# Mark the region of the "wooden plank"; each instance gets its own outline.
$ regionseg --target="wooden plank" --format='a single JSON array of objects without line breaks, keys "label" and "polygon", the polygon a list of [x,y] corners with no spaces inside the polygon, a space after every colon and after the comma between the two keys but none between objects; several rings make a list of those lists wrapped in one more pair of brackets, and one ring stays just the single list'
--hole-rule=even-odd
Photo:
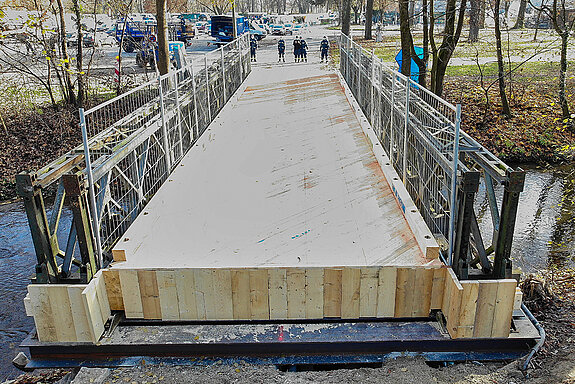
[{"label": "wooden plank", "polygon": [[191,269],[179,269],[175,271],[176,288],[178,299],[178,304],[179,318],[182,320],[197,320],[198,318],[195,289],[194,271]]},{"label": "wooden plank", "polygon": [[156,271],[152,270],[138,270],[137,272],[141,298],[143,315],[144,319],[162,319],[161,307],[160,305],[158,285],[156,275]]},{"label": "wooden plank", "polygon": [[504,280],[499,280],[498,285],[495,307],[491,337],[498,338],[506,338],[509,336],[512,317],[514,300],[515,296],[515,291],[517,284],[516,280],[512,279],[506,279]]},{"label": "wooden plank", "polygon": [[457,338],[457,330],[459,326],[459,316],[461,309],[461,303],[463,292],[463,288],[459,282],[453,271],[449,268],[448,272],[450,276],[448,279],[451,286],[449,301],[449,311],[446,316],[447,318],[447,329],[449,333],[452,338]]},{"label": "wooden plank", "polygon": [[485,280],[479,282],[478,301],[476,311],[476,315],[474,327],[473,337],[484,338],[491,337],[495,307],[496,297],[497,299],[498,281],[496,280]]},{"label": "wooden plank", "polygon": [[268,270],[269,286],[269,295],[270,319],[288,319],[288,310],[287,287],[287,282],[286,269],[280,269],[272,268]]},{"label": "wooden plank", "polygon": [[431,292],[431,300],[430,309],[441,309],[442,307],[444,294],[445,284],[446,268],[434,268],[433,281]]},{"label": "wooden plank", "polygon": [[126,318],[144,318],[143,310],[137,271],[120,269],[119,272],[119,277],[123,299]]},{"label": "wooden plank", "polygon": [[287,284],[287,305],[288,319],[306,319],[306,280],[305,269],[294,268],[290,268],[286,270]]},{"label": "wooden plank", "polygon": [[324,306],[323,301],[323,290],[324,272],[323,268],[309,268],[305,270],[305,311],[307,319],[323,319],[323,310]]},{"label": "wooden plank", "polygon": [[233,310],[233,318],[240,320],[247,320],[251,319],[250,288],[250,275],[249,270],[245,269],[231,271],[232,294]]},{"label": "wooden plank", "polygon": [[342,275],[342,295],[341,318],[359,318],[360,312],[360,293],[361,269],[357,268],[348,268],[343,268]]},{"label": "wooden plank", "polygon": [[520,310],[521,308],[523,297],[523,293],[519,287],[517,287],[515,293],[513,310]]},{"label": "wooden plank", "polygon": [[105,286],[109,303],[110,309],[119,311],[124,310],[124,304],[121,285],[120,281],[119,272],[117,269],[103,269],[102,272],[104,278]]},{"label": "wooden plank", "polygon": [[396,287],[397,268],[393,267],[382,267],[379,272],[378,283],[378,292],[377,317],[394,317],[395,313]]},{"label": "wooden plank", "polygon": [[479,289],[479,282],[475,281],[463,281],[461,283],[463,290],[461,301],[461,309],[459,315],[459,323],[457,331],[457,338],[468,338],[473,337],[473,331],[475,320]]},{"label": "wooden plank", "polygon": [[415,276],[413,294],[413,304],[411,314],[412,317],[428,317],[430,313],[432,289],[433,283],[434,269],[420,267],[415,269]]},{"label": "wooden plank", "polygon": [[162,316],[162,320],[180,320],[180,315],[177,286],[176,285],[176,274],[174,270],[156,270],[156,276],[158,287],[158,294]]},{"label": "wooden plank", "polygon": [[214,269],[212,272],[214,299],[214,306],[216,319],[221,320],[230,320],[234,319],[233,312],[232,286],[230,269]]},{"label": "wooden plank", "polygon": [[376,317],[377,315],[378,296],[379,272],[377,267],[361,269],[360,293],[360,317]]},{"label": "wooden plank", "polygon": [[395,317],[411,317],[412,315],[415,293],[414,291],[415,287],[415,275],[416,273],[414,268],[399,267],[397,270],[396,287],[395,310]]},{"label": "wooden plank", "polygon": [[30,295],[30,301],[34,314],[34,320],[39,340],[43,342],[57,341],[56,327],[54,319],[50,297],[46,291],[46,285],[28,285],[28,291]]},{"label": "wooden plank", "polygon": [[115,249],[112,250],[112,255],[114,262],[119,262],[126,261],[126,254],[125,250]]},{"label": "wooden plank", "polygon": [[67,287],[72,313],[72,319],[76,334],[76,341],[81,342],[96,342],[89,324],[85,307],[82,295],[82,292],[85,286],[79,286],[69,285]]},{"label": "wooden plank", "polygon": [[34,311],[31,302],[30,295],[28,292],[23,301],[24,302],[25,312],[27,316],[34,316]]},{"label": "wooden plank", "polygon": [[324,273],[324,317],[339,318],[341,317],[342,293],[342,269],[325,268]]},{"label": "wooden plank", "polygon": [[102,320],[104,324],[107,322],[111,314],[110,306],[105,285],[105,283],[102,271],[100,270],[94,275],[93,280],[95,280],[97,298],[99,303]]},{"label": "wooden plank", "polygon": [[73,321],[72,311],[67,286],[63,285],[47,285],[45,292],[50,296],[50,304],[52,309],[57,341],[76,341],[77,337]]},{"label": "wooden plank", "polygon": [[251,269],[249,273],[250,279],[250,313],[252,319],[265,320],[269,320],[270,316],[269,307],[269,292],[268,273],[266,269]]},{"label": "wooden plank", "polygon": [[213,296],[212,279],[212,275],[211,270],[205,269],[194,269],[194,275],[195,291],[197,315],[199,320],[208,320],[214,318]]},{"label": "wooden plank", "polygon": [[90,329],[94,340],[98,341],[104,332],[104,323],[102,319],[100,304],[97,297],[97,280],[93,279],[84,289],[81,294],[88,323]]}]

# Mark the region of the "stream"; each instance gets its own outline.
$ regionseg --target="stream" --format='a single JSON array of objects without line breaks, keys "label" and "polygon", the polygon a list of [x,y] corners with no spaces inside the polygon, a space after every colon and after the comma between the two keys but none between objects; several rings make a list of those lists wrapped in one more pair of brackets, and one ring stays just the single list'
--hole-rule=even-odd
[{"label": "stream", "polygon": [[[525,166],[527,172],[524,192],[521,195],[512,254],[514,266],[522,269],[524,273],[531,273],[541,269],[575,267],[575,167],[564,166],[547,169]],[[25,315],[23,301],[30,276],[34,273],[35,256],[26,216],[21,202],[0,206],[0,296],[0,302],[3,308],[0,312],[0,382],[19,373],[12,365],[11,361],[19,349],[18,346],[34,326],[33,320]],[[482,184],[477,195],[476,206],[481,229],[490,229],[491,221],[485,188]],[[69,222],[70,213],[65,211],[62,219]],[[500,197],[502,191],[500,187],[496,191]],[[487,247],[490,243],[490,239],[484,239]],[[67,234],[61,233],[60,238],[65,239]],[[69,225],[61,224],[60,229]]]}]

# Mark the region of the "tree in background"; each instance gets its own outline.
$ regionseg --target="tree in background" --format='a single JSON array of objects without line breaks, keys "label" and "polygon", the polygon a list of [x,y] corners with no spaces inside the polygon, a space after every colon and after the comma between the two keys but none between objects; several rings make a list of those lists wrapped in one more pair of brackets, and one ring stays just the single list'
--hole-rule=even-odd
[{"label": "tree in background", "polygon": [[372,24],[373,16],[374,0],[367,0],[366,7],[366,14],[365,29],[364,37],[367,41],[372,39]]},{"label": "tree in background", "polygon": [[520,0],[520,5],[516,22],[512,29],[523,29],[524,27],[524,22],[527,4],[527,0]]},{"label": "tree in background", "polygon": [[351,4],[351,0],[342,0],[341,24],[341,29],[342,33],[348,36],[350,36],[350,30]]},{"label": "tree in background", "polygon": [[495,0],[494,13],[495,31],[496,45],[496,49],[498,69],[498,80],[499,90],[502,107],[502,114],[505,116],[510,117],[511,113],[509,104],[506,93],[505,86],[505,72],[503,60],[502,47],[500,24],[500,0]]},{"label": "tree in background", "polygon": [[469,23],[469,31],[468,42],[472,43],[477,42],[479,38],[479,34],[481,19],[481,7],[485,0],[470,0]]},{"label": "tree in background", "polygon": [[161,75],[168,73],[169,69],[169,61],[168,38],[167,22],[166,18],[167,0],[156,0],[156,13],[157,29],[158,59],[158,69]]}]

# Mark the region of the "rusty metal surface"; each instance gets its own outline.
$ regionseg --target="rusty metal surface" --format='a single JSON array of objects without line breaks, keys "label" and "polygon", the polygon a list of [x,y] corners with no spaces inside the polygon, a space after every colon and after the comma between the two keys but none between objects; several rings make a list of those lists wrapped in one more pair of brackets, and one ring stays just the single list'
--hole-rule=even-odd
[{"label": "rusty metal surface", "polygon": [[314,266],[421,265],[427,262],[406,222],[372,150],[372,144],[363,131],[346,97],[337,75],[333,73],[318,73],[302,78],[275,70],[257,69],[248,79],[247,87],[235,103],[228,104],[211,126],[208,133],[197,142],[198,148],[191,150],[146,208],[146,214],[139,217],[116,248],[126,250],[127,262],[119,266],[129,268],[212,267]]}]

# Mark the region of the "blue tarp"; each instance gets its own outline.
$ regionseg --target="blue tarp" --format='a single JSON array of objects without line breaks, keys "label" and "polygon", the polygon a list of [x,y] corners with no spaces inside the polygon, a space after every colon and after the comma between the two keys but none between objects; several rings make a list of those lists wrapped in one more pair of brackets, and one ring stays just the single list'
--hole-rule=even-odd
[{"label": "blue tarp", "polygon": [[[412,80],[416,81],[414,82],[419,82],[419,68],[415,62],[412,57],[411,62],[410,71]],[[395,60],[398,64],[399,68],[399,71],[401,71],[402,60],[403,54],[401,49],[397,55],[396,54]],[[423,49],[422,47],[414,46],[414,49],[416,53],[419,58],[423,59]]]}]

